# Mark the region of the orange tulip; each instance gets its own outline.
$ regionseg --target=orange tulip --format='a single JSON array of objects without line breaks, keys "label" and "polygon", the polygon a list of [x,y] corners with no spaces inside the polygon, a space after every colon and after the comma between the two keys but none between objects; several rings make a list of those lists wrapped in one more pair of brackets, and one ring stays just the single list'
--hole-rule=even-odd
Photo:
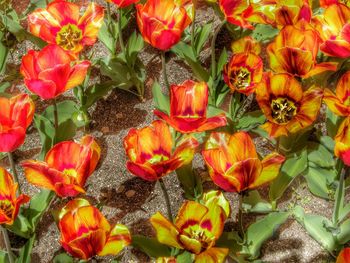
[{"label": "orange tulip", "polygon": [[67,203],[59,215],[59,229],[61,233],[61,237],[60,241],[64,249],[73,256],[77,258],[86,260],[96,255],[102,256],[111,255],[116,255],[125,247],[131,243],[131,237],[128,228],[120,223],[112,227],[100,211],[95,207],[90,205],[88,201],[84,199],[76,199]]},{"label": "orange tulip", "polygon": [[[184,249],[196,255],[193,262],[220,263],[224,262],[229,250],[226,248],[221,248],[215,247],[216,240],[221,236],[227,215],[219,203],[203,204],[205,205],[192,201],[186,201],[180,209],[174,223],[170,222],[159,212],[152,216],[150,220],[152,225],[156,231],[158,241],[166,245],[180,249]],[[229,202],[225,199],[227,204]]]},{"label": "orange tulip", "polygon": [[268,46],[267,51],[269,58],[271,69],[277,73],[287,73],[306,78],[323,72],[328,70],[335,71],[337,68],[337,63],[333,62],[325,62],[317,64],[317,55],[321,41],[316,30],[311,27],[311,25],[302,21],[295,25],[288,25],[283,28],[273,42]]},{"label": "orange tulip", "polygon": [[140,0],[107,0],[108,2],[112,2],[117,5],[118,8],[124,8],[130,5],[138,2]]},{"label": "orange tulip", "polygon": [[209,93],[207,84],[204,82],[196,82],[188,80],[180,85],[171,85],[170,92],[170,115],[167,114],[158,110],[154,110],[154,114],[163,119],[170,125],[178,131],[182,133],[186,133],[201,132],[214,129],[226,125],[227,121],[224,113],[220,114],[216,116],[207,118],[206,114],[207,112],[208,99]]},{"label": "orange tulip", "polygon": [[268,132],[268,134],[273,137],[278,137],[282,135],[286,135],[297,132],[310,125],[314,122],[317,117],[321,104],[323,95],[323,91],[319,88],[313,87],[304,92],[299,82],[291,76],[287,74],[281,74],[273,75],[271,74],[266,76],[265,80],[261,83],[259,85],[256,90],[256,99],[261,109],[267,118],[267,122],[261,127]]},{"label": "orange tulip", "polygon": [[25,139],[26,130],[31,123],[34,115],[35,110],[35,106],[33,102],[27,94],[20,94],[9,99],[4,97],[0,97],[0,152],[11,152],[15,150],[23,144]]},{"label": "orange tulip", "polygon": [[231,192],[241,192],[250,189],[254,189],[273,180],[278,176],[280,168],[285,159],[285,158],[277,153],[272,153],[267,156],[261,161],[258,157],[253,141],[247,133],[243,132],[239,132],[232,135],[225,133],[212,133],[208,140],[202,153],[204,160],[208,167],[210,175],[214,183],[226,191]]},{"label": "orange tulip", "polygon": [[240,39],[233,42],[232,41],[231,48],[233,53],[247,53],[245,54],[252,53],[258,56],[261,52],[261,46],[259,42],[254,39],[250,36],[246,36],[246,37]]},{"label": "orange tulip", "polygon": [[350,126],[349,128],[350,122],[350,117],[346,117],[343,121],[340,126],[339,125],[338,131],[334,139],[335,141],[335,146],[334,150],[335,156],[339,158],[348,166],[350,166]]},{"label": "orange tulip", "polygon": [[188,163],[192,161],[198,142],[193,137],[189,136],[187,137],[174,148],[174,141],[169,128],[165,122],[159,120],[153,121],[150,126],[140,129],[131,129],[128,134],[124,139],[124,146],[126,153],[130,160],[127,163],[128,170],[135,175],[140,177],[145,180],[150,181],[154,181]]},{"label": "orange tulip", "polygon": [[32,160],[23,161],[21,164],[24,169],[25,175],[28,181],[34,185],[52,190],[60,197],[70,197],[78,195],[80,193],[85,193],[84,186],[88,177],[92,174],[95,169],[100,157],[100,148],[92,136],[84,136],[79,142],[67,141],[56,144],[46,155],[44,162],[40,161]]},{"label": "orange tulip", "polygon": [[164,51],[169,49],[180,41],[183,32],[187,26],[191,23],[191,19],[188,14],[185,7],[176,3],[175,0],[147,0],[146,4],[140,4],[136,5],[137,13],[137,21],[139,29],[145,41],[154,47]]},{"label": "orange tulip", "polygon": [[240,53],[233,55],[229,62],[225,66],[223,70],[224,81],[228,85],[232,92],[236,91],[244,94],[248,95],[254,92],[257,84],[260,82],[263,76],[263,61],[259,56],[252,53]]},{"label": "orange tulip", "polygon": [[18,197],[16,197],[16,193],[18,184],[13,182],[13,178],[4,168],[0,167],[0,225],[5,224],[12,225],[17,216],[19,212],[19,209],[22,204],[26,203],[30,200],[29,196],[22,194]]},{"label": "orange tulip", "polygon": [[73,62],[72,57],[57,45],[49,45],[39,51],[30,50],[22,59],[21,69],[20,70],[25,79],[25,83],[28,89],[39,96],[43,99],[50,99],[54,98],[68,90],[80,85],[84,80],[88,69],[91,63],[89,61]]},{"label": "orange tulip", "polygon": [[83,16],[80,16],[79,5],[63,0],[53,0],[45,9],[40,8],[31,13],[28,17],[29,29],[32,34],[39,37],[50,44],[56,44],[60,46],[64,49],[73,53],[78,53],[82,50],[84,46],[88,46],[93,45],[96,41],[99,30],[102,24],[104,15],[103,9],[104,8],[92,2],[87,8]]},{"label": "orange tulip", "polygon": [[347,71],[339,80],[336,89],[336,94],[334,94],[331,90],[327,89],[325,89],[324,96],[324,100],[330,110],[335,114],[339,116],[350,116],[350,71]]},{"label": "orange tulip", "polygon": [[219,0],[219,2],[220,8],[224,15],[227,21],[232,24],[245,28],[251,29],[255,29],[254,28],[249,21],[248,23],[247,17],[251,14],[251,6],[249,5],[249,1],[245,0]]},{"label": "orange tulip", "polygon": [[320,50],[327,55],[342,58],[346,58],[350,57],[350,25],[348,21],[350,20],[350,8],[343,4],[333,4],[326,8],[323,14],[315,17],[313,21],[315,27],[318,31],[321,37],[324,42],[320,46]]},{"label": "orange tulip", "polygon": [[344,248],[339,254],[337,258],[336,263],[349,263],[350,261],[350,248]]}]

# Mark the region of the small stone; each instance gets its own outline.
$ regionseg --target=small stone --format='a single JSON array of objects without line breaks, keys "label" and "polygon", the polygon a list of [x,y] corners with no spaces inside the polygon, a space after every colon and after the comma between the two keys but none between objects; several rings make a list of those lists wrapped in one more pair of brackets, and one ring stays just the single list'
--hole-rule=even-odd
[{"label": "small stone", "polygon": [[116,116],[117,119],[119,119],[123,118],[123,113],[117,113]]},{"label": "small stone", "polygon": [[135,190],[129,190],[124,194],[129,198],[130,198],[134,196],[136,192]]},{"label": "small stone", "polygon": [[108,133],[110,131],[109,127],[105,126],[106,127],[102,127],[101,131],[104,133]]},{"label": "small stone", "polygon": [[126,187],[122,185],[117,189],[117,193],[120,193],[124,192],[125,188]]}]

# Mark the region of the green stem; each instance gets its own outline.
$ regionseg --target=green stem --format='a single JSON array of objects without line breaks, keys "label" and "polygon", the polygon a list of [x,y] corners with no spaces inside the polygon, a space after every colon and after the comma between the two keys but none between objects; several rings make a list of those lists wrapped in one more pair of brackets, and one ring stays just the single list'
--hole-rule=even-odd
[{"label": "green stem", "polygon": [[344,184],[345,174],[348,175],[350,170],[348,166],[347,165],[344,169],[344,171],[341,171],[340,174],[339,182],[337,194],[335,201],[334,211],[333,216],[333,223],[334,227],[337,227],[339,219],[339,213],[344,200]]},{"label": "green stem", "polygon": [[59,123],[58,118],[58,111],[57,106],[56,99],[53,100],[54,114],[54,119],[55,135],[55,139],[57,138],[58,130]]},{"label": "green stem", "polygon": [[170,201],[168,193],[164,183],[162,179],[160,179],[158,180],[160,185],[163,192],[163,193],[165,200],[167,208],[168,217],[171,222],[173,221],[173,217],[172,214]]},{"label": "green stem", "polygon": [[245,239],[245,236],[243,224],[243,213],[242,209],[243,199],[243,193],[239,193],[239,205],[238,216],[239,232],[242,239]]},{"label": "green stem", "polygon": [[122,53],[126,55],[125,52],[125,47],[122,34],[122,10],[120,7],[118,10],[118,31],[119,35],[118,37],[120,46]]},{"label": "green stem", "polygon": [[[110,34],[112,36],[114,45],[115,45],[116,41],[114,31],[112,27],[112,23],[111,10],[110,4],[107,0],[107,23],[108,23],[107,25],[108,31]],[[112,55],[115,55],[116,51],[114,46],[114,49],[112,51]]]},{"label": "green stem", "polygon": [[195,56],[196,57],[198,56],[197,52],[195,48],[195,36],[196,20],[196,13],[194,8],[194,15],[191,27],[191,44],[193,52]]},{"label": "green stem", "polygon": [[15,183],[17,183],[18,185],[18,189],[17,187],[18,194],[21,194],[20,183],[19,185],[17,170],[16,169],[15,163],[14,161],[12,152],[8,152],[8,157],[10,164],[11,169],[14,179]]},{"label": "green stem", "polygon": [[216,48],[216,43],[217,37],[223,26],[225,25],[226,21],[223,21],[217,28],[214,33],[211,44],[211,66],[212,72],[211,74],[213,79],[215,79],[216,75],[216,70],[217,72],[216,65],[216,52],[215,46]]},{"label": "green stem", "polygon": [[170,87],[167,75],[166,65],[165,52],[166,51],[162,51],[161,53],[162,69],[162,73],[165,84],[168,90],[170,90]]},{"label": "green stem", "polygon": [[1,229],[2,233],[6,248],[9,260],[10,263],[14,263],[15,262],[13,256],[10,240],[8,234],[7,229],[2,226],[1,225]]}]

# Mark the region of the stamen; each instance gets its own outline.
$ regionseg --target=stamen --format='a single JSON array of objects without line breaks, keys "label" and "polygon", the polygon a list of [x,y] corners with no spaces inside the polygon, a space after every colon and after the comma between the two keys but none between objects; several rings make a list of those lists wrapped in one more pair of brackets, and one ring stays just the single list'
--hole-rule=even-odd
[{"label": "stamen", "polygon": [[279,124],[283,124],[287,123],[296,115],[297,109],[297,108],[293,102],[286,98],[277,98],[277,99],[271,101],[272,118]]},{"label": "stamen", "polygon": [[57,33],[56,40],[57,44],[66,50],[72,50],[78,45],[82,38],[82,32],[76,25],[70,24],[66,24],[68,25],[63,26],[61,30]]},{"label": "stamen", "polygon": [[231,72],[230,78],[230,82],[238,89],[245,89],[250,86],[250,81],[251,83],[250,76],[251,75],[250,71],[245,68],[241,68],[243,67],[240,68],[235,70]]}]

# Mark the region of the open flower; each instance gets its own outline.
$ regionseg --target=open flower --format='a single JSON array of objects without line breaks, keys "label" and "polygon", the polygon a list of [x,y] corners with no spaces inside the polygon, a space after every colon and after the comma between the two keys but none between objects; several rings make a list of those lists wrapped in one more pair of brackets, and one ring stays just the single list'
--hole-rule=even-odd
[{"label": "open flower", "polygon": [[29,29],[32,34],[41,38],[49,44],[56,44],[60,46],[64,49],[73,53],[79,53],[83,48],[85,46],[93,45],[96,41],[98,33],[103,21],[103,7],[91,2],[82,17],[79,15],[80,9],[78,5],[64,0],[56,0],[48,4],[46,8],[40,8],[31,13],[28,17]]},{"label": "open flower", "polygon": [[257,84],[262,80],[263,74],[263,61],[259,56],[252,53],[239,53],[234,55],[233,55],[229,62],[225,66],[223,70],[223,74],[225,83],[229,86],[232,93],[236,91],[248,95],[254,92]]},{"label": "open flower", "polygon": [[319,3],[321,7],[326,8],[331,5],[334,4],[344,4],[350,7],[350,2],[347,0],[320,0]]},{"label": "open flower", "polygon": [[287,74],[275,74],[277,75],[268,74],[262,84],[261,82],[256,90],[256,99],[261,109],[267,118],[267,122],[261,126],[272,137],[278,137],[282,135],[286,135],[297,132],[311,125],[316,119],[322,102],[323,92],[320,88],[312,87],[304,92],[299,82],[291,76]]},{"label": "open flower", "polygon": [[223,208],[217,203],[213,203],[208,206],[192,201],[186,201],[181,207],[175,220],[175,224],[168,220],[159,212],[152,216],[150,220],[152,225],[156,231],[158,241],[166,245],[180,249],[184,249],[196,255],[194,262],[219,263],[223,263],[229,251],[227,248],[221,248],[215,247],[215,243],[222,233],[225,221],[227,217]]},{"label": "open flower", "polygon": [[347,247],[347,248],[342,249],[337,258],[336,263],[346,263],[350,262],[350,248]]},{"label": "open flower", "polygon": [[137,13],[137,21],[139,29],[145,41],[154,47],[164,51],[169,49],[180,41],[183,32],[187,26],[191,23],[191,19],[188,14],[185,7],[176,3],[175,0],[147,0],[146,4],[140,4],[136,5]]},{"label": "open flower", "polygon": [[276,153],[272,153],[268,155],[262,160],[259,159],[254,143],[248,134],[244,132],[238,132],[230,136],[228,133],[212,133],[208,140],[202,153],[204,160],[208,166],[209,174],[214,183],[226,191],[231,192],[241,192],[250,189],[254,189],[273,180],[278,176],[280,168],[285,159],[283,156]]},{"label": "open flower", "polygon": [[88,201],[84,199],[76,199],[67,203],[59,215],[59,229],[61,233],[60,241],[64,249],[73,256],[77,258],[86,260],[97,255],[101,256],[112,255],[116,255],[125,247],[131,243],[131,237],[128,228],[121,224],[117,224],[112,227],[100,211],[95,207],[90,205]]},{"label": "open flower", "polygon": [[129,133],[124,139],[124,146],[126,153],[130,160],[127,163],[128,170],[135,175],[147,181],[154,181],[188,163],[192,161],[198,142],[193,137],[189,136],[187,137],[174,148],[174,142],[169,128],[165,122],[158,120],[152,122],[151,126],[139,129],[130,129]]},{"label": "open flower", "polygon": [[241,27],[250,29],[254,29],[250,22],[247,21],[247,14],[250,14],[250,8],[249,1],[247,0],[219,0],[219,4],[221,10],[225,16],[226,20],[230,23]]},{"label": "open flower", "polygon": [[329,109],[335,114],[339,116],[350,116],[350,71],[347,71],[339,80],[336,89],[336,94],[334,94],[331,90],[327,89],[325,89],[324,94],[324,98],[323,98]]},{"label": "open flower", "polygon": [[45,161],[28,160],[21,163],[26,177],[29,182],[37,186],[52,190],[60,197],[70,197],[86,192],[83,188],[89,176],[93,173],[100,158],[100,148],[92,136],[84,136],[79,142],[67,141],[56,144],[45,156]]},{"label": "open flower", "polygon": [[350,8],[343,4],[333,4],[326,8],[323,14],[315,17],[313,21],[315,27],[318,31],[321,37],[324,42],[320,46],[320,50],[329,56],[332,56],[342,58],[346,58],[350,57],[350,22],[349,24],[350,16]]},{"label": "open flower", "polygon": [[73,62],[72,57],[57,45],[48,45],[40,51],[31,50],[22,58],[22,62],[20,70],[25,79],[25,83],[28,89],[39,96],[43,99],[50,99],[54,98],[68,90],[80,85],[84,80],[88,69],[91,63],[89,61]]},{"label": "open flower", "polygon": [[246,37],[241,38],[238,40],[232,42],[231,47],[232,51],[234,54],[241,53],[247,53],[245,54],[252,53],[258,56],[261,52],[261,46],[259,42],[250,36],[246,36]]},{"label": "open flower", "polygon": [[139,1],[140,0],[107,0],[108,2],[112,2],[118,6],[118,8],[124,8]]},{"label": "open flower", "polygon": [[204,82],[195,82],[191,80],[188,80],[180,85],[171,85],[170,92],[170,115],[167,114],[158,110],[154,110],[154,114],[163,119],[178,131],[182,133],[186,133],[201,132],[214,129],[226,125],[226,118],[224,113],[220,114],[216,116],[207,118],[206,114],[207,114],[208,99],[209,93],[207,84]]},{"label": "open flower", "polygon": [[288,25],[283,28],[272,43],[268,46],[267,51],[271,69],[277,73],[289,73],[289,74],[306,78],[323,72],[329,70],[335,71],[337,68],[337,63],[333,62],[325,62],[317,64],[316,58],[319,49],[319,45],[321,41],[316,30],[309,24],[301,20],[297,25]]},{"label": "open flower", "polygon": [[24,143],[26,132],[26,130],[31,123],[32,122],[35,110],[35,106],[33,102],[27,94],[19,94],[21,95],[14,96],[9,99],[4,97],[0,97],[0,152],[11,152],[15,150]]},{"label": "open flower", "polygon": [[346,117],[343,121],[340,126],[339,125],[338,131],[334,139],[335,141],[335,146],[334,150],[335,156],[336,156],[342,160],[347,166],[350,166],[350,117]]},{"label": "open flower", "polygon": [[18,197],[16,197],[16,193],[18,184],[13,182],[12,176],[2,167],[0,167],[0,225],[5,224],[12,225],[18,214],[20,206],[25,203],[26,203],[30,200],[29,196],[22,194]]}]

